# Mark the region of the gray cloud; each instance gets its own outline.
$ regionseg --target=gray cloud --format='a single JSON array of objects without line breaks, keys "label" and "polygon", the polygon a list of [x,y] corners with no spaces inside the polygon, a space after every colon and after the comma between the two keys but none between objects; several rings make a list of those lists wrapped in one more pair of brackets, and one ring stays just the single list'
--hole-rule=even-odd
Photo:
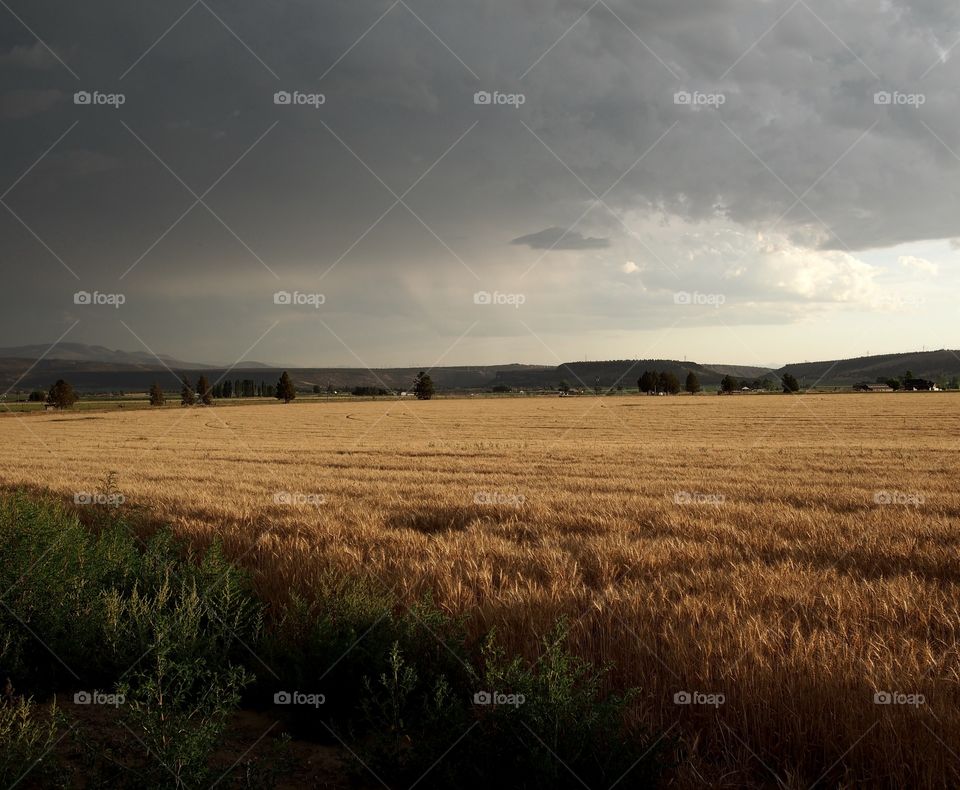
[{"label": "gray cloud", "polygon": [[41,70],[52,69],[58,66],[56,59],[40,41],[36,41],[31,44],[16,45],[3,52],[0,52],[0,65],[17,67],[27,69],[34,69]]},{"label": "gray cloud", "polygon": [[608,238],[587,237],[577,231],[567,231],[563,228],[557,227],[550,227],[540,231],[515,238],[510,243],[514,245],[524,245],[537,250],[579,250],[602,249],[611,246]]},{"label": "gray cloud", "polygon": [[[238,314],[254,338],[275,319],[270,295],[278,288],[324,290],[329,313],[365,326],[371,316],[402,326],[403,332],[359,333],[356,346],[407,363],[417,339],[447,348],[463,331],[460,303],[481,287],[524,289],[530,325],[555,319],[573,333],[598,327],[621,332],[673,323],[662,295],[703,286],[722,290],[739,309],[727,319],[739,324],[797,321],[809,303],[870,303],[872,283],[907,273],[895,260],[887,273],[856,259],[889,246],[960,237],[960,127],[956,94],[960,11],[945,0],[797,4],[777,22],[788,6],[741,0],[620,0],[591,9],[573,0],[474,3],[463,7],[427,0],[396,6],[371,28],[391,4],[286,0],[273,6],[244,0],[211,14],[199,4],[150,50],[181,12],[108,0],[97,8],[40,0],[31,4],[29,24],[80,77],[76,79],[10,17],[0,37],[0,90],[4,123],[0,192],[12,185],[73,122],[80,122],[4,199],[48,246],[0,209],[0,258],[24,262],[0,297],[0,325],[10,345],[58,336],[66,298],[78,285],[50,251],[57,253],[89,285],[124,289],[157,350],[183,357],[229,358],[240,335],[222,330]],[[347,353],[305,312],[288,333],[270,333],[264,353],[307,362]],[[103,312],[78,327],[94,341],[117,346],[115,316]],[[122,109],[73,105],[76,90],[124,93]],[[324,93],[321,108],[274,105],[276,90]],[[473,104],[477,90],[525,94],[521,107]],[[924,95],[924,104],[874,104],[877,91]],[[680,92],[723,95],[721,104],[676,104]],[[566,255],[537,264],[550,247]],[[792,301],[799,308],[770,310],[768,304]],[[624,262],[635,261],[639,270],[624,278]],[[216,184],[186,216],[197,195]]]},{"label": "gray cloud", "polygon": [[66,97],[60,90],[54,89],[46,90],[13,90],[0,95],[0,117],[12,120],[26,119],[49,110]]}]

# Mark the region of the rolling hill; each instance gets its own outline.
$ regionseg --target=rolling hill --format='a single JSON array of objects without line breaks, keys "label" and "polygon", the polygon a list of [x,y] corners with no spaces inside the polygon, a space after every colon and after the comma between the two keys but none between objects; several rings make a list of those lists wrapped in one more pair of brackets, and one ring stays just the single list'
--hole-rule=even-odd
[{"label": "rolling hill", "polygon": [[873,382],[880,378],[900,378],[909,370],[914,376],[936,381],[941,378],[949,378],[960,375],[960,351],[938,350],[926,352],[917,352],[877,355],[848,359],[790,364],[777,371],[778,376],[788,371],[798,378],[802,386],[849,386],[862,381]]},{"label": "rolling hill", "polygon": [[[960,376],[960,352],[941,350],[789,364],[775,371],[763,367],[727,364],[708,365],[690,361],[666,360],[627,360],[570,362],[555,366],[518,364],[436,367],[430,373],[438,390],[484,390],[500,384],[514,389],[553,390],[563,381],[576,389],[609,388],[618,385],[631,390],[644,370],[669,371],[683,381],[689,372],[695,373],[703,386],[715,387],[726,373],[748,382],[766,377],[775,378],[788,371],[797,377],[802,386],[847,387],[859,382],[902,376],[908,370],[918,377],[940,380]],[[51,346],[42,344],[0,348],[0,391],[14,389],[21,392],[47,388],[58,378],[66,378],[81,392],[145,392],[154,381],[169,390],[179,389],[179,374],[196,378],[203,372],[211,382],[224,378],[274,383],[283,368],[257,362],[244,362],[236,368],[192,362],[161,355],[160,360],[145,352],[130,352],[76,343],[63,343],[48,352]],[[410,388],[419,367],[405,367],[376,369],[323,367],[311,368],[286,367],[298,388],[307,389],[317,386],[343,391],[362,386],[404,390]]]}]

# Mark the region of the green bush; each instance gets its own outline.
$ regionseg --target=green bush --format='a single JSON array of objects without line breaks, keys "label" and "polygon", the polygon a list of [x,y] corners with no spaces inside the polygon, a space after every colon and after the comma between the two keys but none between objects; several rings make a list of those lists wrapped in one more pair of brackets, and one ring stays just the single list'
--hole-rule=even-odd
[{"label": "green bush", "polygon": [[[605,673],[569,652],[564,622],[545,638],[537,662],[508,656],[491,633],[481,645],[469,644],[465,620],[450,616],[427,598],[406,609],[373,581],[330,576],[315,587],[309,600],[294,598],[268,621],[246,573],[229,561],[218,544],[196,554],[177,544],[167,529],[141,542],[122,509],[95,510],[85,526],[64,506],[16,493],[0,497],[0,538],[6,550],[0,569],[0,678],[39,698],[56,691],[109,690],[124,696],[113,724],[123,738],[75,727],[77,745],[86,756],[85,787],[207,787],[229,766],[215,767],[231,716],[241,705],[269,706],[295,736],[351,745],[358,774],[370,769],[392,785],[545,788],[612,785],[623,777],[625,787],[655,782],[665,751],[650,735],[625,728],[625,713],[633,695],[608,695],[602,686]],[[29,704],[10,699],[0,711],[0,771],[15,773],[53,742],[58,714],[41,718]],[[290,767],[278,756],[241,763],[227,782],[266,787]],[[274,693],[324,694],[319,705],[274,705]],[[474,696],[486,692],[515,696],[498,705]]]},{"label": "green bush", "polygon": [[262,625],[262,605],[252,596],[245,572],[228,562],[216,544],[199,558],[182,550],[164,530],[143,544],[123,520],[111,515],[99,532],[89,529],[61,507],[15,495],[0,502],[0,536],[8,561],[0,565],[0,586],[8,592],[0,609],[0,671],[18,687],[39,694],[68,685],[91,688],[107,685],[132,666],[140,656],[158,644],[175,645],[176,660],[201,659],[216,667],[227,662],[241,663],[247,656],[244,643],[257,642]]},{"label": "green bush", "polygon": [[[365,678],[359,704],[361,718],[353,733],[359,740],[358,747],[363,767],[393,782],[406,786],[418,782],[461,733],[465,732],[470,723],[468,710],[444,675],[421,675],[414,666],[406,661],[397,642],[393,644],[387,659],[387,670],[376,679]],[[452,761],[436,777],[461,780],[460,772],[451,769]]]},{"label": "green bush", "polygon": [[[375,681],[366,680],[361,708],[365,716],[366,736],[361,738],[360,758],[372,771],[389,781],[426,787],[479,787],[502,786],[529,788],[607,786],[629,777],[628,787],[652,784],[662,768],[664,747],[641,733],[626,730],[624,713],[632,695],[604,695],[601,682],[604,674],[566,649],[567,625],[561,621],[543,642],[540,658],[532,663],[519,658],[508,659],[492,633],[485,642],[479,666],[468,684],[451,684],[445,675],[419,673],[395,644],[390,654],[389,669]],[[500,705],[492,695],[502,695]]]},{"label": "green bush", "polygon": [[269,629],[257,652],[273,672],[258,672],[258,683],[251,701],[268,705],[277,691],[325,694],[326,700],[321,710],[295,705],[284,712],[296,735],[327,740],[331,736],[320,720],[353,727],[360,713],[359,698],[366,679],[378,677],[389,669],[392,646],[398,644],[404,656],[413,660],[422,673],[450,676],[465,682],[470,670],[466,648],[466,633],[463,621],[444,614],[427,598],[406,610],[400,608],[375,581],[329,576],[317,586],[310,602],[295,597]]},{"label": "green bush", "polygon": [[646,786],[658,774],[664,750],[653,748],[654,740],[625,726],[626,711],[637,690],[621,695],[604,693],[602,681],[607,672],[572,654],[567,648],[568,626],[562,619],[542,642],[540,658],[532,664],[520,658],[509,658],[491,634],[483,648],[482,692],[500,692],[516,699],[516,703],[475,705],[480,718],[479,737],[471,740],[473,751],[470,757],[485,781],[508,783],[525,787],[609,786],[623,778],[628,786]]},{"label": "green bush", "polygon": [[58,731],[64,725],[63,716],[54,704],[45,712],[40,712],[32,700],[14,696],[8,693],[0,701],[0,786],[11,787],[23,781],[26,787],[41,785],[51,787],[59,784],[51,750],[59,738]]},{"label": "green bush", "polygon": [[201,659],[178,660],[172,657],[176,653],[161,646],[149,661],[147,668],[118,685],[118,692],[126,698],[120,709],[121,721],[143,746],[142,759],[135,774],[150,787],[186,787],[209,786],[223,773],[211,764],[211,757],[221,743],[229,716],[239,705],[241,690],[250,677],[240,666],[210,667]]},{"label": "green bush", "polygon": [[[110,745],[96,742],[96,732],[86,740],[94,776],[118,782],[149,780],[150,787],[200,785],[211,777],[210,757],[221,741],[227,718],[238,707],[241,689],[253,679],[248,648],[261,640],[263,606],[252,596],[246,574],[228,561],[216,544],[200,556],[182,550],[164,530],[143,544],[115,512],[91,530],[60,506],[15,495],[0,502],[0,538],[10,550],[11,562],[0,565],[0,585],[9,592],[0,609],[0,677],[11,678],[14,685],[41,694],[58,689],[113,690],[126,699],[117,709],[118,721],[138,738],[140,754],[133,763],[109,759]],[[3,732],[1,752],[10,736]]]}]

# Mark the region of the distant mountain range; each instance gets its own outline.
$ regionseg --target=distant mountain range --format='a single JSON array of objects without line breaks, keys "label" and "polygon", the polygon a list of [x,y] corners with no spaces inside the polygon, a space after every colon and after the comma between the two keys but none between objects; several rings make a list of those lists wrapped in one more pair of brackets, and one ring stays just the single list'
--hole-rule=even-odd
[{"label": "distant mountain range", "polygon": [[[716,386],[725,374],[749,382],[790,372],[805,386],[848,387],[857,382],[903,376],[908,369],[914,376],[936,380],[960,375],[960,351],[940,350],[790,364],[776,370],[764,367],[667,360],[625,360],[565,363],[557,366],[509,364],[501,365],[436,367],[430,373],[438,389],[487,389],[501,384],[516,389],[556,389],[562,380],[574,388],[612,387],[618,385],[631,390],[644,370],[670,371],[682,380],[693,371],[704,386]],[[0,390],[46,389],[58,378],[65,378],[79,390],[89,392],[144,391],[155,381],[168,389],[179,388],[178,375],[189,373],[194,379],[203,373],[212,382],[222,378],[274,382],[283,368],[258,362],[242,362],[231,370],[227,366],[189,362],[160,354],[159,359],[146,352],[129,352],[78,343],[60,343],[52,350],[45,344],[0,348]],[[368,370],[361,368],[286,368],[298,387],[307,388],[317,385],[343,391],[360,385],[402,390],[410,387],[419,368],[409,367]]]},{"label": "distant mountain range", "polygon": [[[10,347],[0,347],[0,360],[11,359],[26,359],[34,361],[43,357],[61,361],[105,363],[147,369],[162,369],[164,364],[174,369],[187,370],[198,370],[219,367],[208,363],[197,363],[184,361],[162,354],[157,355],[144,351],[131,351],[112,350],[103,346],[65,342],[57,344],[52,350],[50,344],[39,344]],[[247,368],[264,367],[272,367],[259,362],[246,361],[242,364]]]}]

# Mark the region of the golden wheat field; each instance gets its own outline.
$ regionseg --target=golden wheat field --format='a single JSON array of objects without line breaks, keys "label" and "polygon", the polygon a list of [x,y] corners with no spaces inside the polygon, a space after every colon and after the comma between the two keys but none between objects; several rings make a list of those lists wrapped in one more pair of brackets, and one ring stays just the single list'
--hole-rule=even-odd
[{"label": "golden wheat field", "polygon": [[[960,781],[960,458],[960,397],[946,393],[870,395],[525,398],[309,403],[73,414],[7,415],[0,420],[0,477],[5,485],[39,486],[72,498],[76,492],[97,492],[111,470],[127,507],[147,509],[199,544],[220,536],[271,601],[308,588],[325,573],[369,574],[408,602],[430,590],[444,609],[467,614],[476,635],[495,625],[510,646],[530,654],[558,615],[569,616],[574,649],[594,661],[612,664],[611,684],[639,686],[635,715],[653,729],[677,737],[683,766],[673,781],[679,786],[956,786]],[[683,691],[693,696],[693,704],[675,704]]]}]

